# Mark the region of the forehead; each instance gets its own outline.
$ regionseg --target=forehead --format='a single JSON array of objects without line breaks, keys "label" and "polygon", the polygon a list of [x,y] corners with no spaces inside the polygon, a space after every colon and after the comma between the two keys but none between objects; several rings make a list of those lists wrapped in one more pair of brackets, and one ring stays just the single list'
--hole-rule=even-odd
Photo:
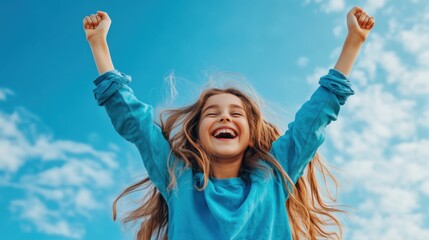
[{"label": "forehead", "polygon": [[221,93],[209,97],[206,102],[203,108],[204,109],[210,106],[220,106],[218,107],[227,106],[235,105],[244,108],[242,101],[240,98],[232,94],[226,93]]}]

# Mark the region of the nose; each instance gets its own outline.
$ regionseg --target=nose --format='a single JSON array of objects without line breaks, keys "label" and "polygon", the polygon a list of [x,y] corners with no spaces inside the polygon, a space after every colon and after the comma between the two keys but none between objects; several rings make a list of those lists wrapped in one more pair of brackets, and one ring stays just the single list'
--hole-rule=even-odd
[{"label": "nose", "polygon": [[221,114],[220,121],[221,122],[230,122],[231,120],[229,116],[225,114],[223,114],[222,116]]}]

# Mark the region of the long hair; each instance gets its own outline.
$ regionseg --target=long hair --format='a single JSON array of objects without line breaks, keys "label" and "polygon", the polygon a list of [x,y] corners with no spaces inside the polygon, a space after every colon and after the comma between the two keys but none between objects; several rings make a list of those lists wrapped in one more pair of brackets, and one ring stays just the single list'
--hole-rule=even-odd
[{"label": "long hair", "polygon": [[[293,239],[342,239],[342,226],[334,214],[343,211],[337,207],[326,202],[319,186],[317,178],[322,177],[330,201],[335,202],[335,197],[329,193],[327,185],[327,178],[331,179],[337,188],[337,181],[317,153],[309,164],[305,174],[294,184],[278,162],[269,152],[274,141],[280,136],[280,132],[276,126],[263,119],[260,108],[254,100],[236,88],[221,89],[217,88],[211,88],[202,92],[199,98],[195,103],[181,108],[163,111],[160,116],[160,124],[163,135],[170,143],[171,151],[177,158],[169,169],[170,182],[168,187],[169,191],[176,183],[175,167],[178,161],[183,161],[185,165],[203,173],[204,181],[202,187],[197,189],[201,191],[205,189],[212,174],[212,168],[210,157],[198,143],[198,127],[202,109],[208,98],[214,95],[224,93],[231,94],[241,99],[248,118],[251,140],[251,144],[245,151],[240,172],[241,177],[246,178],[250,172],[263,167],[257,162],[262,159],[280,173],[284,184],[289,194],[289,199],[285,202],[293,235]],[[155,236],[159,239],[167,239],[168,223],[168,209],[165,199],[147,178],[124,190],[113,204],[113,215],[116,220],[116,204],[120,198],[139,189],[150,189],[143,200],[142,205],[127,214],[123,221],[125,223],[138,220],[142,220],[137,236],[137,240],[148,240]],[[338,227],[337,231],[330,226]]]}]

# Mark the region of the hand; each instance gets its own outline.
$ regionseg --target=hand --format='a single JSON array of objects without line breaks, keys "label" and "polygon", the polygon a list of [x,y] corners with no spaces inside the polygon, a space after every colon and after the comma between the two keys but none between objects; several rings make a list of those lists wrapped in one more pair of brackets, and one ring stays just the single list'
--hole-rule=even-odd
[{"label": "hand", "polygon": [[358,7],[354,7],[348,12],[347,17],[347,23],[349,34],[356,36],[363,41],[365,41],[369,33],[374,26],[375,22],[375,18],[370,16],[360,8]]},{"label": "hand", "polygon": [[101,11],[97,11],[97,14],[91,14],[90,16],[86,16],[83,21],[83,25],[87,40],[90,42],[94,40],[103,39],[105,40],[111,24],[111,20],[107,13]]}]

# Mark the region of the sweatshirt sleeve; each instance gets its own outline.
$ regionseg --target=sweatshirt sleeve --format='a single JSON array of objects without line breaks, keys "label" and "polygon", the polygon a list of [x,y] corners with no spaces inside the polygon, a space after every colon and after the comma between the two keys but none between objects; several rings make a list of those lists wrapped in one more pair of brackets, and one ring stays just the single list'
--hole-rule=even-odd
[{"label": "sweatshirt sleeve", "polygon": [[150,105],[140,102],[134,95],[133,90],[127,85],[131,81],[131,77],[116,70],[113,70],[102,74],[94,80],[95,88],[93,92],[99,106],[104,106],[107,113],[116,131],[124,138],[137,146],[150,179],[165,198],[167,199],[168,174],[167,163],[170,152],[169,143],[164,137],[159,126],[153,122],[153,110]]},{"label": "sweatshirt sleeve", "polygon": [[291,178],[295,183],[303,174],[305,168],[315,155],[318,148],[323,142],[325,137],[325,129],[330,122],[336,120],[340,110],[340,106],[344,104],[349,96],[354,94],[349,79],[337,70],[331,69],[328,74],[322,77],[319,82],[320,86],[313,94],[309,100],[299,109],[295,116],[294,121],[288,124],[288,130],[272,144],[271,152]]}]

